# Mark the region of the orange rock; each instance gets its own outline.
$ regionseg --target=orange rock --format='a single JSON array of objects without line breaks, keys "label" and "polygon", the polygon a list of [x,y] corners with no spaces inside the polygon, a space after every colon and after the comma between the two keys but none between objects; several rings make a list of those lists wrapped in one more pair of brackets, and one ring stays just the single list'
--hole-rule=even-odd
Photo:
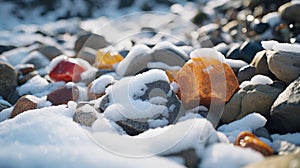
[{"label": "orange rock", "polygon": [[103,50],[99,49],[96,55],[95,65],[100,69],[113,69],[113,65],[123,60],[123,58],[119,53],[115,53],[107,51],[107,52]]},{"label": "orange rock", "polygon": [[223,63],[216,59],[208,56],[202,57],[195,57],[188,61],[176,75],[175,80],[179,84],[180,88],[181,98],[183,105],[186,109],[190,109],[196,107],[200,105],[204,105],[208,107],[212,102],[223,103],[227,102],[238,88],[239,86],[238,81],[233,71],[228,64]]},{"label": "orange rock", "polygon": [[274,153],[271,147],[269,146],[265,143],[259,139],[253,134],[245,131],[240,133],[235,142],[235,145],[243,147],[248,147],[253,149],[261,153],[265,156],[273,155]]},{"label": "orange rock", "polygon": [[37,98],[31,95],[26,95],[21,97],[20,97],[16,103],[16,104],[11,114],[10,118],[13,118],[18,115],[24,112],[29,110],[36,109],[37,107],[37,102],[36,104]]}]

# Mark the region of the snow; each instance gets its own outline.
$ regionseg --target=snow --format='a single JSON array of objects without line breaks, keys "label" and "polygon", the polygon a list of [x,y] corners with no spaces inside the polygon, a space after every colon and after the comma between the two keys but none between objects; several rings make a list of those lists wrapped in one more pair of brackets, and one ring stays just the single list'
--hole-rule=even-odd
[{"label": "snow", "polygon": [[167,121],[164,117],[163,119],[155,119],[157,120],[150,119],[147,121],[149,125],[150,128],[154,128],[161,127],[165,126],[169,123],[168,120]]},{"label": "snow", "polygon": [[229,59],[225,59],[225,62],[231,67],[235,68],[242,67],[247,65],[249,64],[242,60]]},{"label": "snow", "polygon": [[161,114],[165,111],[167,111],[167,107],[163,105],[152,104],[151,102],[147,101],[142,101],[141,99],[137,99],[138,96],[142,96],[146,92],[147,88],[146,84],[151,83],[155,81],[159,81],[159,80],[168,82],[168,78],[165,73],[165,72],[161,70],[154,69],[132,77],[125,77],[120,80],[113,85],[109,86],[106,90],[106,94],[110,94],[110,99],[112,103],[104,112],[105,117],[115,121],[122,120],[126,118],[133,119],[139,119],[152,118],[157,115]]},{"label": "snow", "polygon": [[259,74],[254,76],[253,76],[250,81],[245,81],[240,84],[240,88],[243,88],[247,86],[252,84],[253,85],[259,84],[264,85],[269,85],[273,84],[272,78],[271,80],[268,76],[261,75]]},{"label": "snow", "polygon": [[39,61],[38,65],[39,64],[42,68],[43,67],[47,66],[50,62],[43,54],[37,51],[32,51],[34,52],[30,52],[29,55],[28,55],[24,58],[23,59],[21,63],[22,64],[26,63],[31,60],[34,59],[38,59]]},{"label": "snow", "polygon": [[289,142],[296,145],[300,145],[300,133],[298,132],[296,133],[290,133],[282,135],[276,134],[271,135],[273,141],[280,140]]},{"label": "snow", "polygon": [[145,45],[139,44],[132,47],[132,48],[129,52],[127,56],[120,62],[116,70],[116,73],[121,76],[124,76],[129,66],[133,66],[129,64],[135,59],[137,59],[137,57],[141,57],[145,59],[148,59],[150,52],[151,54],[151,49]]},{"label": "snow", "polygon": [[17,87],[16,90],[17,90],[19,95],[31,94],[37,96],[37,97],[41,97],[46,95],[52,91],[64,85],[64,82],[58,82],[48,83],[48,81],[44,78],[38,75],[36,75],[25,83],[25,84],[22,85]]},{"label": "snow", "polygon": [[11,108],[7,108],[1,111],[0,114],[0,123],[5,120],[9,118],[11,114],[14,107],[9,107]]},{"label": "snow", "polygon": [[263,41],[261,42],[262,46],[265,50],[272,50],[274,45],[277,44],[278,44],[280,43],[274,40],[270,40],[268,41]]},{"label": "snow", "polygon": [[116,82],[116,81],[113,76],[109,75],[104,75],[100,76],[100,77],[96,79],[91,83],[90,92],[98,94],[104,93],[107,86]]},{"label": "snow", "polygon": [[271,41],[263,41],[261,42],[264,49],[268,50],[281,51],[287,52],[300,53],[300,44],[281,43],[278,42],[273,40],[269,40]]},{"label": "snow", "polygon": [[9,106],[13,106],[7,101],[2,99],[1,95],[0,98],[0,104],[5,105],[11,107]]},{"label": "snow", "polygon": [[227,144],[217,143],[219,144],[214,144],[208,147],[206,151],[204,152],[201,164],[200,163],[199,167],[204,168],[225,167],[235,168],[239,168],[251,163],[262,161],[264,158],[260,153],[253,150],[249,148],[242,148],[231,144]]},{"label": "snow", "polygon": [[170,66],[162,62],[149,62],[147,65],[148,68],[151,69],[160,69],[167,70],[176,71],[181,69],[181,67],[179,66]]},{"label": "snow", "polygon": [[94,142],[92,137],[89,137],[84,129],[78,124],[72,121],[73,111],[62,105],[39,109],[31,110],[21,115],[16,116],[14,119],[4,121],[0,123],[0,143],[1,147],[0,156],[0,167],[20,167],[24,168],[35,167],[96,167],[102,166],[107,167],[156,167],[160,166],[169,167],[184,167],[179,164],[166,158],[155,156],[139,159],[137,158],[123,157],[119,155],[115,155],[103,149]]},{"label": "snow", "polygon": [[228,124],[225,124],[219,127],[218,130],[226,135],[230,141],[230,142],[234,143],[236,138],[240,132],[247,131],[252,132],[258,128],[262,127],[266,124],[267,120],[261,115],[258,113],[252,113],[239,120],[237,120]]},{"label": "snow", "polygon": [[213,48],[200,48],[195,50],[190,53],[190,58],[203,57],[210,57],[218,60],[223,63],[225,62],[225,56],[221,53],[215,49]]}]

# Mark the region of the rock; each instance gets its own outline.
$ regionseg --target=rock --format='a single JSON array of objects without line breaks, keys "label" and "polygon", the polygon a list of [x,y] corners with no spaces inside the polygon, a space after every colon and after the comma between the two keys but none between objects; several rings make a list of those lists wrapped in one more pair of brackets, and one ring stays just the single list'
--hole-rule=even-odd
[{"label": "rock", "polygon": [[268,66],[271,72],[279,79],[283,81],[287,84],[289,84],[300,76],[300,53],[296,53],[281,51],[267,51],[266,56],[267,54],[267,58]]},{"label": "rock", "polygon": [[76,109],[76,112],[74,113],[73,120],[74,121],[82,125],[90,127],[97,119],[97,110],[96,112],[95,108],[88,104],[86,104]]},{"label": "rock", "polygon": [[0,98],[0,112],[5,109],[11,107],[11,104],[8,102]]},{"label": "rock", "polygon": [[166,42],[162,42],[153,47],[152,58],[153,58],[153,62],[162,62],[170,66],[183,66],[188,59],[188,57],[185,52],[178,47],[174,45],[171,43]]},{"label": "rock", "polygon": [[12,93],[15,89],[17,85],[17,71],[9,64],[2,62],[0,62],[0,96],[1,96],[5,99],[9,101],[9,97],[13,94]]},{"label": "rock", "polygon": [[[187,109],[195,108],[200,105],[210,106],[211,101],[215,101],[219,103],[223,103],[227,102],[238,88],[239,84],[233,71],[228,64],[222,63],[215,59],[205,55],[206,56],[192,58],[190,61],[188,61],[176,75],[175,80],[179,84],[180,88],[180,95],[183,106]],[[219,68],[220,69],[224,69],[224,73],[220,72]]]},{"label": "rock", "polygon": [[141,71],[147,68],[147,64],[152,61],[151,50],[150,48],[145,45],[135,45],[129,52],[127,56],[125,57],[123,61],[120,62],[116,70],[116,73],[121,76],[127,76],[136,74]]},{"label": "rock", "polygon": [[237,29],[239,24],[237,20],[234,20],[229,22],[224,26],[223,26],[222,30],[225,32],[229,32],[233,30]]},{"label": "rock", "polygon": [[264,160],[263,161],[251,164],[248,165],[243,168],[261,168],[270,167],[275,168],[292,167],[296,168],[300,167],[300,163],[299,159],[300,157],[300,153],[296,154],[291,154],[283,156],[273,156],[269,157]]},{"label": "rock", "polygon": [[81,80],[81,75],[86,69],[79,64],[78,64],[76,60],[74,59],[63,58],[62,60],[61,60],[50,70],[49,75],[52,80],[57,81],[61,81],[70,82],[72,81],[77,82]]},{"label": "rock", "polygon": [[139,121],[131,120],[127,119],[129,120],[125,120],[117,121],[116,124],[117,124],[124,129],[125,132],[129,135],[134,136],[139,134],[149,129],[149,127],[148,122]]},{"label": "rock", "polygon": [[37,98],[35,96],[29,95],[25,95],[18,99],[17,103],[16,103],[14,108],[11,114],[10,118],[13,118],[18,115],[24,112],[29,110],[36,109],[38,105],[37,104]]},{"label": "rock", "polygon": [[271,26],[267,23],[260,22],[258,23],[252,22],[251,24],[251,28],[258,34],[262,34],[267,31],[270,27]]},{"label": "rock", "polygon": [[247,86],[243,88],[242,88],[236,93],[234,95],[229,102],[225,105],[221,120],[225,123],[229,123],[235,120],[243,118],[245,116],[250,113],[255,112],[262,114],[264,117],[269,118],[270,114],[270,110],[272,105],[280,93],[284,90],[284,86],[277,86],[257,84],[251,84]]},{"label": "rock", "polygon": [[265,50],[263,51],[261,51],[256,54],[253,59],[251,63],[250,64],[256,68],[256,74],[260,74],[268,76],[271,73],[268,66],[266,52]]},{"label": "rock", "polygon": [[274,154],[273,149],[253,134],[249,132],[245,131],[243,132],[241,132],[236,139],[235,144],[235,145],[240,146],[246,148],[251,148],[259,152],[265,156],[269,156]]},{"label": "rock", "polygon": [[75,86],[71,86],[65,85],[67,86],[61,87],[51,92],[47,95],[47,100],[51,102],[53,104],[51,105],[56,105],[67,104],[69,100],[70,101],[76,101],[79,97],[79,91],[78,87],[74,85]]},{"label": "rock", "polygon": [[77,57],[85,60],[88,62],[89,62],[89,64],[93,65],[95,62],[96,55],[97,51],[93,49],[85,47],[81,49],[77,55]]},{"label": "rock", "polygon": [[61,52],[63,51],[61,51],[57,48],[53,46],[43,46],[38,48],[35,50],[41,53],[45,56],[50,60],[51,60],[56,57],[64,53]]},{"label": "rock", "polygon": [[87,34],[79,36],[75,43],[75,47],[74,49],[76,52],[77,54],[82,48],[83,47],[87,47],[95,49],[93,50],[98,50],[98,49],[107,47],[109,44],[105,39],[103,36],[95,34]]},{"label": "rock", "polygon": [[34,51],[32,52],[22,60],[22,63],[25,64],[33,64],[37,70],[38,69],[45,68],[50,62],[48,58],[41,53],[37,51]]},{"label": "rock", "polygon": [[242,83],[244,81],[250,81],[253,76],[255,76],[256,72],[256,67],[250,65],[246,65],[248,66],[241,67],[238,72],[237,78],[238,78],[239,83]]},{"label": "rock", "polygon": [[274,103],[271,108],[270,114],[271,116],[271,120],[269,128],[272,132],[276,132],[284,134],[284,133],[293,132],[299,132],[300,130],[300,121],[299,123],[300,117],[300,78],[298,78],[287,87],[278,97]]},{"label": "rock", "polygon": [[234,47],[230,47],[232,48],[227,52],[226,57],[232,59],[236,59],[241,60],[242,58],[242,54],[240,52],[240,47],[238,46],[232,46]]},{"label": "rock", "polygon": [[95,61],[94,65],[98,67],[98,69],[113,69],[113,66],[123,60],[123,58],[118,52],[108,51],[107,51],[103,49],[99,49],[97,52]]},{"label": "rock", "polygon": [[169,66],[182,66],[186,61],[188,57],[186,53],[179,47],[176,46],[171,43],[167,42],[162,42],[155,45],[151,50],[148,46],[141,44],[135,45],[129,52],[127,56],[125,57],[123,61],[121,61],[117,67],[116,71],[118,75],[123,76],[128,76],[137,74],[145,71],[148,70],[148,63],[153,62],[161,62]]},{"label": "rock", "polygon": [[297,3],[290,2],[286,3],[279,7],[278,11],[280,14],[282,18],[283,19],[284,19],[291,22],[300,22],[300,18],[299,17],[295,17],[295,16],[299,16],[300,14],[300,4],[298,3]]},{"label": "rock", "polygon": [[37,74],[38,76],[38,72],[37,71],[33,71],[33,72],[28,73],[24,75],[20,75],[18,79],[18,86],[20,86],[24,84],[29,80],[36,76]]},{"label": "rock", "polygon": [[[141,74],[131,77],[124,78],[112,85],[106,95],[101,98],[99,108],[102,113],[110,119],[114,121],[123,128],[125,132],[130,135],[136,135],[149,129],[167,125],[175,123],[182,114],[181,104],[176,95],[172,90],[168,81],[167,76],[164,71],[160,70],[150,70]],[[145,80],[145,83],[143,85],[139,84],[134,87],[131,87],[137,79],[141,82]],[[153,74],[159,76],[158,80],[154,79],[149,82],[149,77],[154,78]],[[117,94],[125,94],[129,95],[122,98]],[[124,117],[116,117],[118,113]],[[143,106],[146,107],[144,110]],[[130,91],[130,93],[126,92]]]},{"label": "rock", "polygon": [[200,159],[198,158],[196,153],[194,149],[186,149],[186,150],[176,153],[168,155],[165,156],[168,157],[180,157],[184,159],[184,165],[189,168],[197,168],[199,163],[200,163]]},{"label": "rock", "polygon": [[14,46],[6,45],[0,44],[0,54],[3,54],[1,53],[17,48]]},{"label": "rock", "polygon": [[120,9],[124,8],[129,7],[134,4],[135,0],[120,0],[118,6],[119,10]]},{"label": "rock", "polygon": [[87,90],[88,94],[88,98],[91,100],[99,98],[104,95],[105,95],[105,89],[109,86],[115,83],[117,81],[112,77],[114,76],[108,75],[103,75],[96,79],[88,85],[88,89]]},{"label": "rock", "polygon": [[19,65],[15,66],[15,68],[18,72],[19,75],[25,75],[31,72],[35,71],[35,68],[33,64],[21,64],[23,65]]},{"label": "rock", "polygon": [[240,49],[240,51],[242,55],[242,59],[248,63],[251,63],[252,59],[253,59],[257,52],[262,51],[264,49],[259,41],[245,41],[245,42],[241,44]]}]

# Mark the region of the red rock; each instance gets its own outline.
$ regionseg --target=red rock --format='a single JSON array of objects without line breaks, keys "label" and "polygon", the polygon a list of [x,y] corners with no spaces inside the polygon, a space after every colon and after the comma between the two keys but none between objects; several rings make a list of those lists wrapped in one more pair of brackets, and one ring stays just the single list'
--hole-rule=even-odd
[{"label": "red rock", "polygon": [[69,100],[70,101],[76,101],[79,97],[79,90],[77,86],[67,87],[69,86],[63,86],[65,87],[58,88],[58,89],[53,91],[47,95],[47,100],[51,102],[53,104],[51,105],[56,105],[67,104]]},{"label": "red rock", "polygon": [[13,118],[18,115],[29,110],[36,109],[37,107],[37,102],[36,104],[37,98],[31,95],[26,95],[21,97],[20,97],[16,103],[14,108],[11,114],[10,118]]},{"label": "red rock", "polygon": [[190,109],[202,105],[209,107],[212,101],[219,103],[223,103],[227,102],[238,88],[239,86],[238,81],[232,69],[226,64],[221,62],[214,58],[206,56],[208,57],[197,57],[190,60],[183,66],[181,70],[176,73],[175,81],[179,84],[180,88],[180,97],[184,107],[187,109]]},{"label": "red rock", "polygon": [[85,71],[85,69],[81,66],[70,60],[66,59],[65,59],[60,62],[51,70],[49,74],[50,78],[54,80],[55,81],[63,81],[68,82],[72,81],[77,82],[81,80],[81,76],[80,78],[81,73]]},{"label": "red rock", "polygon": [[240,133],[235,142],[235,145],[247,148],[251,148],[261,153],[265,156],[273,155],[274,153],[272,148],[258,138],[253,134],[245,131]]}]

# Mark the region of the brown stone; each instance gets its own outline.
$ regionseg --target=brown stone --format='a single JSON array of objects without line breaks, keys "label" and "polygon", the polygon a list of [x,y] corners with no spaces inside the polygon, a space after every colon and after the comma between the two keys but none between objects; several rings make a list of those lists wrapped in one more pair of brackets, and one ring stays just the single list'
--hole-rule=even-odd
[{"label": "brown stone", "polygon": [[47,95],[47,100],[51,102],[53,104],[51,105],[56,105],[67,104],[69,100],[70,101],[76,101],[79,97],[79,90],[77,86],[67,87],[69,86],[63,86],[65,87],[61,87],[56,90],[53,91]]},{"label": "brown stone", "polygon": [[251,148],[261,153],[265,156],[269,156],[274,154],[273,149],[253,134],[249,132],[244,131],[239,134],[235,142],[235,145],[240,146],[246,148]]},{"label": "brown stone", "polygon": [[29,110],[36,109],[37,107],[37,102],[36,104],[37,98],[31,95],[25,95],[18,99],[18,100],[11,114],[10,118],[14,118],[16,116],[24,112]]},{"label": "brown stone", "polygon": [[233,71],[228,64],[222,63],[216,59],[211,57],[201,57],[193,58],[187,62],[177,74],[175,78],[180,87],[180,95],[182,103],[185,108],[190,109],[199,106],[200,104],[208,107],[212,102],[223,103],[227,102],[238,88],[239,86],[238,81]]}]

